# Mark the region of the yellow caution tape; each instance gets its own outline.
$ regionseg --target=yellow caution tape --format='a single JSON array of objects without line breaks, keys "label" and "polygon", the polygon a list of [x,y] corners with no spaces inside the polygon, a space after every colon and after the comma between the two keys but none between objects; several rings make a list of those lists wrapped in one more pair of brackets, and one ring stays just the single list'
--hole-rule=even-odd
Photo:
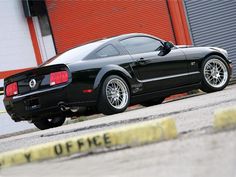
[{"label": "yellow caution tape", "polygon": [[7,167],[21,164],[30,163],[36,161],[40,161],[48,159],[52,159],[60,157],[67,156],[74,154],[82,154],[97,151],[128,147],[136,146],[159,141],[172,139],[177,137],[177,132],[175,122],[172,118],[164,118],[162,119],[156,120],[134,124],[119,128],[114,129],[81,136],[70,138],[63,140],[48,143],[34,146],[3,153],[0,154],[0,167]]},{"label": "yellow caution tape", "polygon": [[236,127],[236,106],[227,108],[223,109],[220,109],[216,111],[215,110],[214,120],[214,124],[213,124],[215,129],[219,130],[220,129]]},{"label": "yellow caution tape", "polygon": [[5,111],[1,111],[0,109],[0,114],[5,113],[7,112]]}]

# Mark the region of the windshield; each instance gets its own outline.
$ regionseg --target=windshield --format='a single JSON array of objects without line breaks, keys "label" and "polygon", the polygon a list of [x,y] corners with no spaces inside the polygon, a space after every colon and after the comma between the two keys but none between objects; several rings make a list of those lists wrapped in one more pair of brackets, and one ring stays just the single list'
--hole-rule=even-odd
[{"label": "windshield", "polygon": [[103,39],[105,40],[101,40],[94,42],[83,45],[80,46],[69,50],[64,53],[61,54],[50,59],[41,65],[41,66],[57,64],[62,63],[66,64],[70,63],[74,63],[74,62],[82,60],[84,58],[91,52],[101,45],[108,41],[108,39]]}]

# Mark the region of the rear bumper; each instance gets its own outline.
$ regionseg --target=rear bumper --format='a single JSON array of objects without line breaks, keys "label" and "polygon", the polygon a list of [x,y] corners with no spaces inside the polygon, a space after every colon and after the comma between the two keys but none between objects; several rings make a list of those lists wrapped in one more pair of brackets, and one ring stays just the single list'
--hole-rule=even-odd
[{"label": "rear bumper", "polygon": [[41,92],[40,91],[20,96],[10,97],[5,97],[3,101],[5,106],[6,110],[11,117],[14,121],[20,121],[25,120],[32,121],[40,119],[53,117],[60,116],[67,116],[65,112],[61,111],[60,107],[58,107],[62,104],[68,106],[89,106],[94,104],[96,103],[90,102],[76,102],[72,102],[68,100],[68,92],[65,86],[60,88],[57,88],[53,90],[52,89],[45,91],[45,90]]},{"label": "rear bumper", "polygon": [[37,92],[20,96],[9,97],[5,97],[3,101],[5,106],[6,110],[11,117],[14,121],[28,120],[39,119],[46,116],[55,116],[61,114],[61,112],[58,106],[59,101],[60,102],[66,102],[67,100],[67,96],[66,91],[64,88],[60,88],[60,89],[44,91],[42,92]]}]

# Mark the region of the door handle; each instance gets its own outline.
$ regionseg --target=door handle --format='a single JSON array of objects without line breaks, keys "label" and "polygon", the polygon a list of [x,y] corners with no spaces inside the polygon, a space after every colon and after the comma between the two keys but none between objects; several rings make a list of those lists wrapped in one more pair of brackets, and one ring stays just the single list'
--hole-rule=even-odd
[{"label": "door handle", "polygon": [[138,65],[146,65],[148,62],[148,60],[146,60],[142,57],[140,58],[136,61]]}]

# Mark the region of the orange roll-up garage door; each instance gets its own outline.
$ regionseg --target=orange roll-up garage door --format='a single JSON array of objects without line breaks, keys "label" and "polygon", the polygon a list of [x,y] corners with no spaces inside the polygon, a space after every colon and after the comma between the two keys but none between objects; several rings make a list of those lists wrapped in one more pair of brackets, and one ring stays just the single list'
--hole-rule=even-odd
[{"label": "orange roll-up garage door", "polygon": [[103,1],[87,1],[83,0],[73,1],[62,1],[46,0],[46,3],[49,17],[57,51],[59,53],[63,52],[82,43],[101,38],[127,33],[135,32],[152,34],[164,39],[175,42],[174,36],[166,0],[150,1],[115,1],[111,0]]}]

